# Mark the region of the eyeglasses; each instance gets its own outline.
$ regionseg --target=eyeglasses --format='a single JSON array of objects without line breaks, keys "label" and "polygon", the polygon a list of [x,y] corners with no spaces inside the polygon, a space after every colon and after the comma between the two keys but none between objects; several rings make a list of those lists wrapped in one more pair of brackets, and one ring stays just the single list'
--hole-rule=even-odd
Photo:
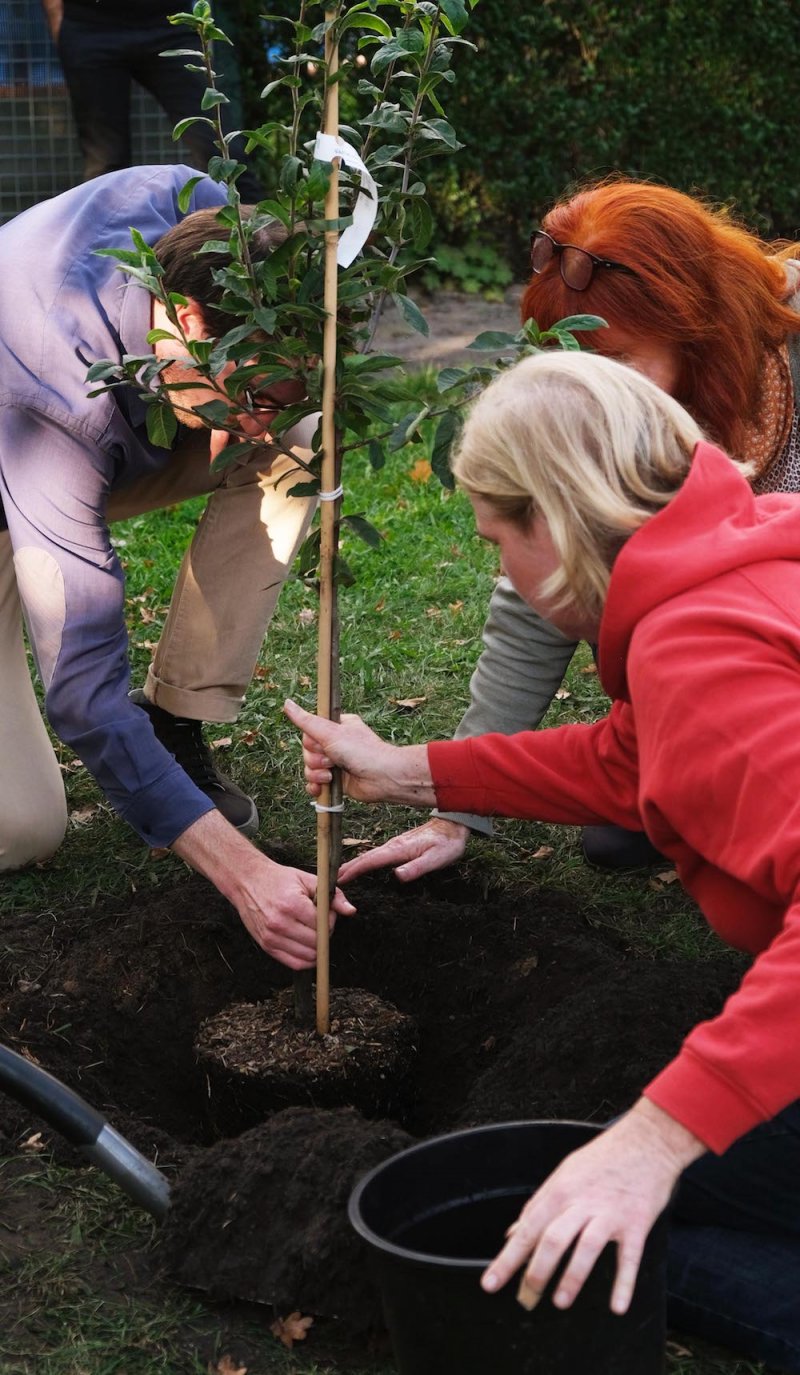
[{"label": "eyeglasses", "polygon": [[618,262],[600,257],[575,245],[559,243],[544,231],[536,230],[531,233],[531,268],[534,274],[541,274],[554,259],[558,257],[560,275],[565,285],[574,291],[584,291],[590,286],[597,268],[620,271],[633,276],[639,275],[631,268]]},{"label": "eyeglasses", "polygon": [[285,400],[279,401],[277,397],[272,396],[268,391],[254,391],[246,386],[240,393],[241,399],[249,410],[257,412],[262,411],[278,412],[287,404]]}]

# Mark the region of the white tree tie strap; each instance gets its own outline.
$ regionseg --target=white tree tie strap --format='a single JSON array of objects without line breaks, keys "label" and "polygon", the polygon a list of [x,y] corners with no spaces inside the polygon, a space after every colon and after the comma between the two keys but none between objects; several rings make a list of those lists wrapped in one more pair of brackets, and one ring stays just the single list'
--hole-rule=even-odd
[{"label": "white tree tie strap", "polygon": [[317,813],[343,813],[345,805],[344,802],[338,804],[327,806],[319,803],[312,799],[311,804]]},{"label": "white tree tie strap", "polygon": [[334,501],[343,495],[343,486],[340,485],[331,491],[325,492],[319,492],[318,497],[319,501]]},{"label": "white tree tie strap", "polygon": [[340,234],[337,251],[337,263],[343,267],[348,267],[362,250],[375,222],[378,207],[377,184],[357,151],[348,143],[340,137],[319,132],[316,137],[314,156],[320,161],[331,163],[336,157],[349,168],[358,170],[361,177],[361,187],[353,210],[352,223]]}]

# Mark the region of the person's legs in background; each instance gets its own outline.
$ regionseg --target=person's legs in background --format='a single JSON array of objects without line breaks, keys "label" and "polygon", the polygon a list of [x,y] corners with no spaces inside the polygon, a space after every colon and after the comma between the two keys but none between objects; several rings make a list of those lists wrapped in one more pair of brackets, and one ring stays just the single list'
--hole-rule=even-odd
[{"label": "person's legs in background", "polygon": [[[206,87],[202,75],[187,70],[185,57],[161,57],[159,53],[177,48],[194,48],[198,40],[190,31],[172,27],[164,21],[159,23],[137,22],[137,38],[126,43],[131,76],[154,95],[173,126],[189,116],[201,114],[201,102]],[[191,150],[193,162],[205,169],[210,158],[220,153],[213,130],[204,119],[186,129],[183,138]],[[263,190],[252,172],[247,169],[236,182],[243,202],[254,203],[263,197]],[[237,109],[238,101],[230,86],[233,74],[229,71],[219,77],[219,83],[231,105],[222,107],[223,124],[226,130],[231,127],[230,109]],[[243,162],[247,161],[244,151],[244,139],[238,138],[231,146],[232,155]],[[240,119],[232,127],[241,127]]]},{"label": "person's legs in background", "polygon": [[124,47],[114,23],[96,18],[91,10],[67,6],[58,39],[58,53],[65,75],[83,159],[83,180],[88,180],[105,173],[131,166],[130,116],[130,78]]}]

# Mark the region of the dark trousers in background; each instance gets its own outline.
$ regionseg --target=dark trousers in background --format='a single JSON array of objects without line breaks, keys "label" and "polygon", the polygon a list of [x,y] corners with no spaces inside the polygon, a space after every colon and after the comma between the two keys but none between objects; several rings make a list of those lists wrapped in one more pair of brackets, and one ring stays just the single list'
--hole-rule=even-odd
[{"label": "dark trousers in background", "polygon": [[[160,58],[160,51],[199,46],[193,33],[173,27],[164,19],[140,15],[95,14],[92,8],[66,5],[57,49],[68,87],[84,162],[84,180],[131,165],[130,103],[132,79],[147,89],[161,105],[172,124],[201,113],[200,104],[205,87],[202,75],[185,70],[186,58]],[[199,169],[204,170],[210,157],[217,153],[212,129],[205,122],[192,125],[183,136]],[[244,202],[260,200],[263,190],[249,169],[237,183]],[[241,140],[233,153],[244,162]]]},{"label": "dark trousers in background", "polygon": [[681,1331],[696,1334],[789,1375],[800,1374],[800,1102],[794,1103],[772,1120],[749,1132],[721,1156],[705,1155],[685,1172],[678,1191],[670,1232],[668,1286],[670,1324]]}]

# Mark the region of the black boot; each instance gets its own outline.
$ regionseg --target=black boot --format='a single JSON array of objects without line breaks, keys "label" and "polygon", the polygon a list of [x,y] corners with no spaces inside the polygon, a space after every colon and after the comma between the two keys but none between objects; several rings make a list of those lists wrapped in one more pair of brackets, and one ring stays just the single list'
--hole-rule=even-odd
[{"label": "black boot", "polygon": [[140,688],[129,693],[131,701],[148,713],[158,740],[173,756],[199,789],[206,794],[229,823],[246,836],[254,836],[258,830],[259,818],[255,802],[224,775],[214,767],[210,750],[202,735],[202,722],[187,718],[177,717],[151,703]]},{"label": "black boot", "polygon": [[644,832],[627,830],[616,825],[584,826],[582,833],[582,849],[587,862],[597,867],[613,870],[627,870],[645,868],[656,863],[664,862],[664,858],[655,847]]}]

